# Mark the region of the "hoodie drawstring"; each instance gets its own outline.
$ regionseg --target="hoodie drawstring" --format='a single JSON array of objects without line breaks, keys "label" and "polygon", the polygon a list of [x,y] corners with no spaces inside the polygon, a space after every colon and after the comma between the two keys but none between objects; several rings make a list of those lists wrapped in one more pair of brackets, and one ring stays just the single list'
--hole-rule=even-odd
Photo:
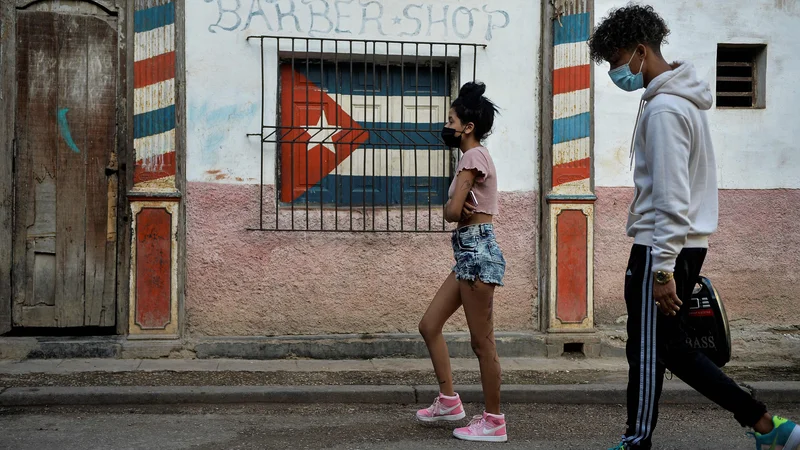
[{"label": "hoodie drawstring", "polygon": [[629,157],[630,161],[630,165],[629,170],[633,169],[634,157],[635,141],[637,130],[638,132],[639,123],[643,110],[646,104],[646,102],[643,98],[640,102],[640,104],[635,124],[631,141]]}]

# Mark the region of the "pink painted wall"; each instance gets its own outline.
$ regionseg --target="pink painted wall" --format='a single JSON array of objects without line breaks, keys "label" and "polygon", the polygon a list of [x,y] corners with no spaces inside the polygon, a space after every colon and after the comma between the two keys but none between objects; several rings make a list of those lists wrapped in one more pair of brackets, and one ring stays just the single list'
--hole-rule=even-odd
[{"label": "pink painted wall", "polygon": [[[800,190],[720,190],[720,220],[718,232],[712,236],[703,274],[711,279],[725,303],[731,322],[776,325],[800,323],[800,317],[797,313],[798,297],[798,269],[800,265],[800,203]],[[595,317],[598,324],[611,324],[626,311],[622,294],[625,270],[632,240],[624,235],[628,206],[633,194],[633,188],[597,188],[597,196],[595,230]]]},{"label": "pink painted wall", "polygon": [[[270,232],[246,230],[258,224],[258,186],[190,182],[187,191],[187,257],[186,318],[191,335],[269,335],[347,333],[416,332],[419,319],[452,266],[452,252],[448,234]],[[508,262],[505,284],[496,294],[495,321],[497,330],[530,330],[534,329],[537,292],[536,243],[538,212],[536,192],[522,193],[501,193],[499,215],[495,223],[498,239]],[[462,312],[458,312],[449,325],[448,330],[467,330]]]}]

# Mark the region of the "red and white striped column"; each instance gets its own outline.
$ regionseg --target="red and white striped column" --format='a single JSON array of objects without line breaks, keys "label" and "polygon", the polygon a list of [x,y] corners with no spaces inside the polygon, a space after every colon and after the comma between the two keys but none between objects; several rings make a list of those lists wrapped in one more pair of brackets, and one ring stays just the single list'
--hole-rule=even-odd
[{"label": "red and white striped column", "polygon": [[591,0],[555,1],[555,12],[552,23],[553,37],[552,159],[551,186],[546,196],[549,212],[549,230],[544,230],[549,236],[549,268],[546,327],[548,332],[589,332],[593,330],[593,234],[594,200],[592,177],[592,78],[587,41],[592,30]]},{"label": "red and white striped column", "polygon": [[134,148],[135,152],[134,185],[129,195],[132,215],[132,236],[129,317],[129,335],[141,337],[176,338],[178,334],[178,222],[180,195],[176,187],[176,57],[175,2],[168,0],[136,0],[134,6]]}]

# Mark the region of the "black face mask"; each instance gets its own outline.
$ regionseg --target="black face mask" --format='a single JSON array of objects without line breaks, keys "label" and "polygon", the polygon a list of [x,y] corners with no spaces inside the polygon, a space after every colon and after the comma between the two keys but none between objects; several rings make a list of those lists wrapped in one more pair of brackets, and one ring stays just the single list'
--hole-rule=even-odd
[{"label": "black face mask", "polygon": [[446,146],[453,148],[459,148],[461,143],[463,133],[463,129],[460,136],[456,136],[457,130],[452,128],[444,127],[441,132],[441,137]]}]

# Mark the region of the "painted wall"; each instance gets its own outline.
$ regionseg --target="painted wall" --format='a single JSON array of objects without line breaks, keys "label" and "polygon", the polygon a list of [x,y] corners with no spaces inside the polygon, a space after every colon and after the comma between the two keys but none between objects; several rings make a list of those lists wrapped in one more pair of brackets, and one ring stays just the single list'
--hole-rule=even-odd
[{"label": "painted wall", "polygon": [[[800,63],[793,51],[800,36],[800,6],[795,2],[780,0],[742,0],[723,2],[684,0],[649,2],[666,20],[672,32],[663,52],[668,60],[687,60],[694,63],[700,76],[714,86],[717,43],[767,43],[766,109],[737,110],[713,108],[708,114],[713,136],[718,167],[720,194],[720,223],[718,233],[712,237],[704,273],[710,276],[727,303],[732,320],[736,323],[799,323],[790,306],[796,302],[794,267],[800,265],[800,242],[797,238],[800,214],[795,206],[800,198],[800,143],[800,131],[795,113],[800,95],[795,79],[800,70]],[[622,285],[631,240],[625,237],[626,209],[632,197],[632,173],[628,168],[629,147],[640,95],[624,93],[610,82],[607,65],[595,68],[596,92],[596,123],[595,164],[598,201],[596,223],[596,276],[595,295],[598,322],[608,324],[623,314]],[[610,9],[624,2],[596,1],[595,20],[599,21]]]},{"label": "painted wall", "polygon": [[[798,150],[800,131],[792,114],[800,97],[800,87],[794,80],[800,71],[800,60],[794,56],[795,43],[800,36],[800,3],[780,0],[740,0],[722,3],[707,1],[660,1],[649,1],[667,22],[672,32],[663,51],[666,60],[690,60],[696,67],[698,75],[714,86],[716,74],[716,52],[718,43],[750,43],[767,44],[766,109],[712,109],[708,112],[718,165],[719,187],[725,189],[800,189],[800,176],[795,168],[800,167],[800,154]],[[614,86],[607,74],[608,66],[604,65],[595,69],[597,115],[595,153],[596,183],[597,187],[632,186],[632,173],[628,169],[628,152],[640,95],[624,92]],[[599,21],[608,11],[622,2],[603,0],[597,2],[595,20]]]},{"label": "painted wall", "polygon": [[[499,330],[528,330],[534,328],[537,291],[536,244],[538,208],[538,147],[540,4],[522,0],[491,2],[484,0],[450,1],[326,0],[188,0],[186,10],[187,121],[187,270],[186,311],[189,332],[196,335],[250,335],[380,332],[415,332],[420,316],[451,268],[452,256],[448,234],[254,232],[246,229],[258,225],[259,140],[245,135],[260,132],[262,103],[260,49],[256,41],[246,41],[248,35],[263,35],[487,44],[477,55],[477,78],[488,85],[488,94],[502,109],[493,134],[487,141],[498,171],[501,212],[496,221],[498,238],[508,261],[507,286],[497,293],[496,325]],[[267,200],[274,197],[275,150],[266,146],[264,170]],[[277,91],[267,88],[263,99],[267,124],[275,124]],[[278,66],[266,64],[266,86],[277,86]],[[471,76],[472,60],[467,54],[462,61],[462,79]],[[274,46],[266,48],[267,61],[273,61],[277,50]],[[463,318],[457,318],[449,329],[465,329]]]}]

